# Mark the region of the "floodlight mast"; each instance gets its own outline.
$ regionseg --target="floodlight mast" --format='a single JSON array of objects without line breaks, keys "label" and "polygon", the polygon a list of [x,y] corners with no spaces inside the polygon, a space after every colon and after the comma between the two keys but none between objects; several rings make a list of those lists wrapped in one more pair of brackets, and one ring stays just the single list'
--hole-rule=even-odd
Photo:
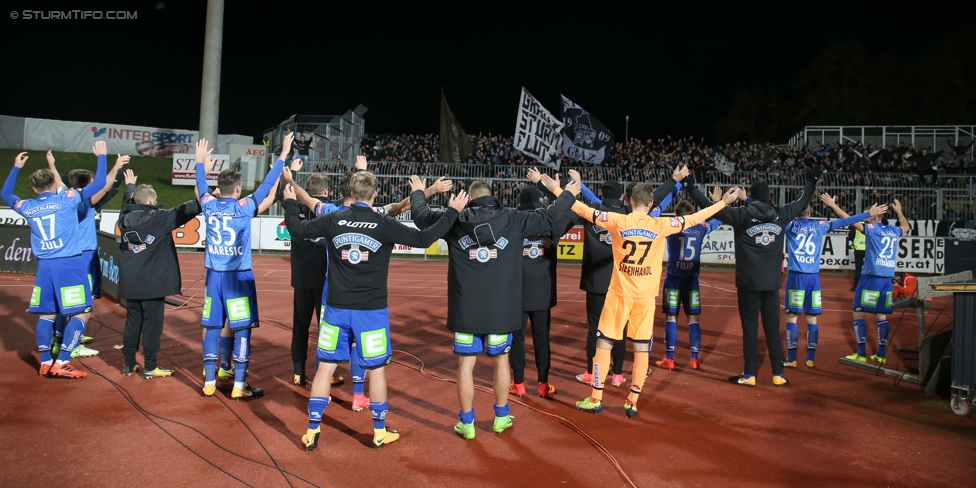
[{"label": "floodlight mast", "polygon": [[211,141],[210,147],[215,148],[217,143],[219,110],[222,41],[224,0],[208,0],[205,36],[199,128],[199,138]]}]

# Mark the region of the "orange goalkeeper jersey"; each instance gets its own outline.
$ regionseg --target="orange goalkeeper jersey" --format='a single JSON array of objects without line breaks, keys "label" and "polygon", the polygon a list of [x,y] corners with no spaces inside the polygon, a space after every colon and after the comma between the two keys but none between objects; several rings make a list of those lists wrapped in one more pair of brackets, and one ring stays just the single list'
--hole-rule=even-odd
[{"label": "orange goalkeeper jersey", "polygon": [[724,202],[719,202],[696,213],[680,217],[651,217],[644,213],[619,214],[596,210],[579,202],[574,203],[572,210],[581,217],[608,230],[611,242],[614,260],[614,268],[608,292],[617,296],[631,298],[649,298],[656,297],[659,291],[661,278],[663,257],[666,241],[665,237],[682,231],[705,221],[726,206]]}]

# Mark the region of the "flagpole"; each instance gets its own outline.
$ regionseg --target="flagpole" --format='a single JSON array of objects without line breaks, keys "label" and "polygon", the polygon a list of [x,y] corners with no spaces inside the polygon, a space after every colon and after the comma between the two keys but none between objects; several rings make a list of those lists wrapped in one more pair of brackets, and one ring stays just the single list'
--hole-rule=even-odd
[{"label": "flagpole", "polygon": [[625,115],[625,143],[626,145],[629,140],[629,115]]}]

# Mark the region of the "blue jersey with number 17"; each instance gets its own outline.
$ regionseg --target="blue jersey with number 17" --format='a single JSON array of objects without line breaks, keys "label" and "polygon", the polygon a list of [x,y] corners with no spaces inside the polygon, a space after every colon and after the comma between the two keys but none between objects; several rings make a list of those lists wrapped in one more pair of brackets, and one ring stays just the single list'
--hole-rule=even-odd
[{"label": "blue jersey with number 17", "polygon": [[230,198],[217,198],[208,193],[200,199],[207,229],[206,240],[205,268],[217,271],[243,271],[250,270],[252,266],[251,253],[251,220],[257,215],[257,204],[254,198],[250,196],[237,200]]},{"label": "blue jersey with number 17", "polygon": [[706,235],[715,230],[721,225],[721,221],[714,219],[689,228],[678,234],[667,236],[668,254],[667,277],[697,277],[700,272],[701,246]]},{"label": "blue jersey with number 17", "polygon": [[88,201],[79,191],[71,189],[58,194],[43,192],[35,199],[19,199],[13,205],[13,209],[27,220],[31,229],[31,244],[34,255],[40,259],[53,259],[80,255],[83,250],[83,230],[78,218],[79,212],[87,208]]},{"label": "blue jersey with number 17", "polygon": [[896,260],[896,254],[898,241],[902,234],[901,228],[897,226],[875,223],[864,225],[865,243],[865,256],[862,273],[878,277],[894,277]]}]

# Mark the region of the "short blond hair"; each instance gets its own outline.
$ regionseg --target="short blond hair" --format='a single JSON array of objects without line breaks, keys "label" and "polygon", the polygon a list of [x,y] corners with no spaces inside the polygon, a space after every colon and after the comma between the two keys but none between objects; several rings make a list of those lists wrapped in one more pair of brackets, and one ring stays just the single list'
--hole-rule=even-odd
[{"label": "short blond hair", "polygon": [[367,171],[360,171],[353,174],[350,178],[350,185],[353,198],[359,201],[366,201],[374,197],[378,185],[378,180],[374,173]]},{"label": "short blond hair", "polygon": [[472,183],[469,189],[469,195],[471,200],[478,198],[492,195],[492,190],[490,184],[485,180],[477,180]]},{"label": "short blond hair", "polygon": [[147,204],[153,199],[157,196],[155,191],[151,185],[143,184],[138,186],[133,194],[133,199],[134,203],[139,204]]},{"label": "short blond hair", "polygon": [[633,190],[631,196],[632,202],[634,206],[650,206],[654,200],[654,189],[650,184],[644,183],[639,183],[633,187]]}]

